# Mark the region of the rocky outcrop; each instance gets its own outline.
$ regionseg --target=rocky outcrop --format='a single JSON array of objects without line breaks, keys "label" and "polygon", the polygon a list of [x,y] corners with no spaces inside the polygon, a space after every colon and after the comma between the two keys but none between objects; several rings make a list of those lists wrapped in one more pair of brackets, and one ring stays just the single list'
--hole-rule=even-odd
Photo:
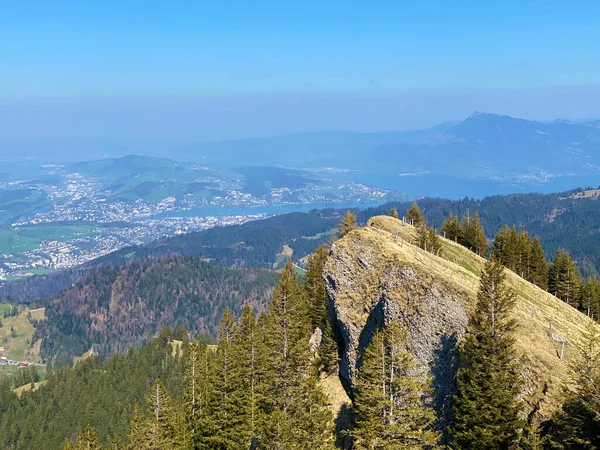
[{"label": "rocky outcrop", "polygon": [[[330,302],[330,313],[341,351],[340,378],[348,394],[352,396],[352,386],[361,363],[361,355],[376,330],[394,321],[402,321],[409,331],[408,348],[432,377],[434,392],[430,400],[441,418],[440,427],[448,420],[459,362],[458,347],[465,333],[470,310],[474,307],[480,271],[486,261],[456,243],[440,238],[443,243],[443,257],[430,254],[411,244],[416,241],[415,229],[394,218],[379,216],[371,219],[366,227],[354,230],[333,244],[324,272],[324,277]],[[522,360],[523,394],[527,413],[534,412],[547,419],[562,400],[564,382],[568,381],[568,359],[577,357],[578,350],[585,342],[585,328],[590,320],[568,305],[507,270],[507,282],[517,295],[514,317],[517,323],[516,344],[517,357]],[[569,341],[563,361],[556,343],[548,337],[548,324],[550,320]]]},{"label": "rocky outcrop", "polygon": [[346,389],[350,392],[357,370],[361,363],[361,353],[370,341],[375,331],[394,321],[402,321],[407,327],[410,335],[408,346],[418,362],[427,367],[432,377],[434,388],[433,404],[438,411],[447,410],[453,392],[454,378],[458,365],[457,345],[463,337],[469,317],[465,308],[467,295],[413,263],[400,252],[395,252],[390,243],[378,236],[374,230],[362,229],[354,232],[334,244],[324,272],[331,311],[343,351],[340,367],[340,376]]}]

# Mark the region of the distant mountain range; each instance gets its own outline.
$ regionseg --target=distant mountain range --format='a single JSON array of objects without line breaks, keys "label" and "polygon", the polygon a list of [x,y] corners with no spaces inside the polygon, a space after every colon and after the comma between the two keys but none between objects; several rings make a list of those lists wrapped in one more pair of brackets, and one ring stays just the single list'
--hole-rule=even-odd
[{"label": "distant mountain range", "polygon": [[374,133],[327,132],[288,135],[270,138],[237,140],[202,144],[186,150],[182,156],[191,159],[202,159],[224,164],[232,160],[244,165],[277,165],[294,164],[307,167],[335,166],[375,173],[417,174],[425,172],[468,177],[517,177],[526,175],[539,177],[598,172],[600,167],[600,120],[576,123],[560,120],[546,123],[487,113],[476,112],[461,122],[449,122],[424,130]]}]

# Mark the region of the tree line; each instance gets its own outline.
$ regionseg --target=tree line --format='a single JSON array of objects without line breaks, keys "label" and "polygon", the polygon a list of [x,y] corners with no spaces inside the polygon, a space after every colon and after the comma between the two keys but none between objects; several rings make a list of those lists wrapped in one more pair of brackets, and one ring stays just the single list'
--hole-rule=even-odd
[{"label": "tree line", "polygon": [[[471,215],[468,209],[461,220],[451,212],[442,224],[440,232],[443,236],[468,248],[483,257],[491,257],[526,280],[549,292],[592,318],[600,319],[600,280],[593,274],[584,281],[579,268],[567,250],[561,249],[557,250],[552,261],[547,261],[541,240],[538,236],[532,237],[524,230],[517,231],[516,226],[509,227],[506,223],[500,229],[489,245],[478,212]],[[428,226],[425,216],[416,202],[412,202],[405,215],[408,222],[416,226],[419,239],[418,246],[437,254],[442,250],[435,228]],[[395,207],[388,214],[394,217],[399,217]]]}]

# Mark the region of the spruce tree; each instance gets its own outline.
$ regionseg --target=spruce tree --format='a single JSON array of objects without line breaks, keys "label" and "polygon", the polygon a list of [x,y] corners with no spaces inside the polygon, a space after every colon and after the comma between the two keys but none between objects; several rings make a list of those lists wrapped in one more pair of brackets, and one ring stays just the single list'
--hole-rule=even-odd
[{"label": "spruce tree", "polygon": [[215,397],[214,401],[215,419],[217,423],[217,431],[212,437],[212,448],[216,449],[231,450],[247,448],[246,436],[243,431],[243,418],[237,411],[240,401],[240,381],[237,377],[234,346],[235,321],[229,307],[223,315],[220,322],[215,377]]},{"label": "spruce tree", "polygon": [[70,443],[66,444],[63,450],[101,450],[102,447],[95,431],[89,424],[84,430],[77,434],[74,444]]},{"label": "spruce tree", "polygon": [[396,207],[392,207],[390,211],[389,212],[389,216],[398,219],[399,217],[398,212]]},{"label": "spruce tree", "polygon": [[312,356],[309,344],[311,332],[304,292],[298,281],[292,265],[289,260],[281,274],[280,280],[275,289],[265,317],[264,346],[266,352],[261,358],[265,367],[263,408],[266,418],[260,434],[260,448],[277,449],[303,449],[308,448],[323,449],[330,448],[332,444],[331,416],[324,403],[324,398],[317,385],[317,376],[312,364]]},{"label": "spruce tree", "polygon": [[505,224],[499,231],[496,235],[493,242],[491,246],[491,254],[494,259],[504,265],[505,267],[510,268],[510,261],[509,252],[511,233],[509,226]]},{"label": "spruce tree", "polygon": [[135,450],[143,448],[145,444],[145,432],[146,434],[145,424],[139,407],[136,403],[133,413],[133,416],[130,422],[130,431],[129,444],[127,447],[128,450]]},{"label": "spruce tree", "polygon": [[363,354],[362,363],[357,376],[354,403],[356,426],[351,433],[354,440],[353,448],[358,450],[389,449],[416,449],[429,448],[435,445],[439,437],[431,428],[435,420],[435,412],[424,404],[422,396],[430,391],[429,381],[424,382],[412,355],[406,350],[407,340],[407,331],[399,322],[394,322],[383,330],[376,332]]},{"label": "spruce tree", "polygon": [[492,449],[507,449],[516,443],[523,424],[519,417],[521,405],[518,399],[521,385],[514,348],[514,339],[515,321],[510,317],[515,303],[515,295],[505,284],[505,274],[502,264],[492,260],[487,262],[481,277],[475,312],[470,319],[461,351],[463,365],[458,374],[458,388],[454,400],[454,422],[450,432],[452,448],[457,449],[487,448]]},{"label": "spruce tree", "polygon": [[440,231],[445,238],[453,241],[458,242],[462,240],[462,234],[463,230],[460,222],[458,216],[454,216],[451,211],[449,215],[443,223]]},{"label": "spruce tree", "polygon": [[145,450],[166,450],[175,449],[176,441],[175,413],[172,399],[167,393],[161,380],[157,379],[148,396],[148,406],[150,414],[147,424],[142,448]]},{"label": "spruce tree", "polygon": [[343,237],[351,231],[357,227],[357,219],[355,214],[351,211],[347,211],[340,221],[339,230],[340,236]]},{"label": "spruce tree", "polygon": [[194,449],[209,450],[212,444],[211,440],[217,431],[214,410],[214,379],[215,367],[213,355],[205,345],[200,346],[197,342],[190,342],[185,361],[184,380],[183,412],[187,426],[187,440]]},{"label": "spruce tree", "polygon": [[550,292],[571,306],[579,307],[581,296],[581,276],[579,270],[567,251],[559,249],[556,253],[550,270],[549,279],[549,288]]},{"label": "spruce tree", "polygon": [[263,387],[262,383],[264,373],[260,359],[261,353],[266,355],[266,351],[263,347],[263,336],[255,315],[251,307],[246,304],[234,332],[232,351],[234,363],[235,379],[239,384],[235,401],[237,409],[239,442],[243,444],[243,448],[251,448],[251,444],[257,437],[257,431],[262,420],[261,411],[259,407],[263,398]]},{"label": "spruce tree", "polygon": [[583,285],[581,291],[581,303],[580,308],[588,317],[597,318],[599,317],[600,307],[600,282],[594,274],[593,276],[589,277]]},{"label": "spruce tree", "polygon": [[418,202],[413,202],[407,210],[407,219],[408,223],[416,227],[419,227],[426,224],[426,219],[417,203]]},{"label": "spruce tree", "polygon": [[541,244],[539,237],[536,236],[531,243],[530,260],[530,275],[529,280],[542,289],[547,290],[548,288],[548,264],[546,260],[544,251]]},{"label": "spruce tree", "polygon": [[322,338],[318,353],[319,357],[318,364],[321,367],[327,372],[334,370],[337,365],[337,347],[330,322],[328,316],[328,306],[329,300],[327,295],[323,278],[323,270],[329,254],[329,250],[324,246],[320,245],[315,252],[308,257],[307,271],[305,277],[304,286],[307,302],[309,315],[311,323],[311,331],[320,328],[322,332]]},{"label": "spruce tree", "polygon": [[473,218],[469,214],[468,210],[463,219],[462,229],[463,231],[461,244],[470,249],[474,252],[481,256],[487,255],[488,251],[488,244],[481,221],[477,212],[474,213]]}]

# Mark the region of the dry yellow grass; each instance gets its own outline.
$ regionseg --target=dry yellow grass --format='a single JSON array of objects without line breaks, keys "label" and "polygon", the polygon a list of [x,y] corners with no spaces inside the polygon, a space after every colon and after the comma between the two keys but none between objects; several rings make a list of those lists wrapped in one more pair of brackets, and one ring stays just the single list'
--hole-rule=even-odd
[{"label": "dry yellow grass", "polygon": [[31,315],[31,318],[38,321],[44,320],[46,318],[45,313],[45,308],[40,308],[28,310]]},{"label": "dry yellow grass", "polygon": [[[558,405],[562,398],[562,386],[568,379],[568,361],[576,357],[584,341],[584,332],[591,320],[581,313],[555,297],[521,278],[511,271],[507,271],[507,282],[517,295],[517,302],[514,314],[518,327],[516,344],[519,355],[523,358],[524,374],[535,388],[531,390],[531,397],[527,401],[536,404],[544,393],[544,400],[540,403],[541,413],[546,415]],[[351,255],[363,248],[374,248],[378,254],[378,266],[371,271],[372,283],[366,282],[343,301],[352,303],[357,314],[367,316],[372,306],[373,293],[364,291],[376,287],[381,273],[394,264],[410,265],[421,274],[424,283],[435,282],[445,288],[448,294],[456,292],[458,298],[465,302],[465,306],[469,311],[474,307],[479,281],[479,276],[486,261],[464,247],[442,237],[442,257],[421,250],[410,242],[416,242],[416,229],[396,219],[386,216],[378,216],[370,219],[366,227],[354,231],[335,245],[344,245]],[[548,331],[551,321],[553,330],[568,339],[564,360],[559,359],[560,345],[549,338]],[[410,295],[399,293],[399,298]]]},{"label": "dry yellow grass", "polygon": [[32,384],[28,384],[14,389],[14,391],[17,395],[20,398],[23,392],[26,392],[35,391],[39,389],[39,387],[46,383],[46,381],[42,381],[34,383],[33,382],[33,387]]}]

